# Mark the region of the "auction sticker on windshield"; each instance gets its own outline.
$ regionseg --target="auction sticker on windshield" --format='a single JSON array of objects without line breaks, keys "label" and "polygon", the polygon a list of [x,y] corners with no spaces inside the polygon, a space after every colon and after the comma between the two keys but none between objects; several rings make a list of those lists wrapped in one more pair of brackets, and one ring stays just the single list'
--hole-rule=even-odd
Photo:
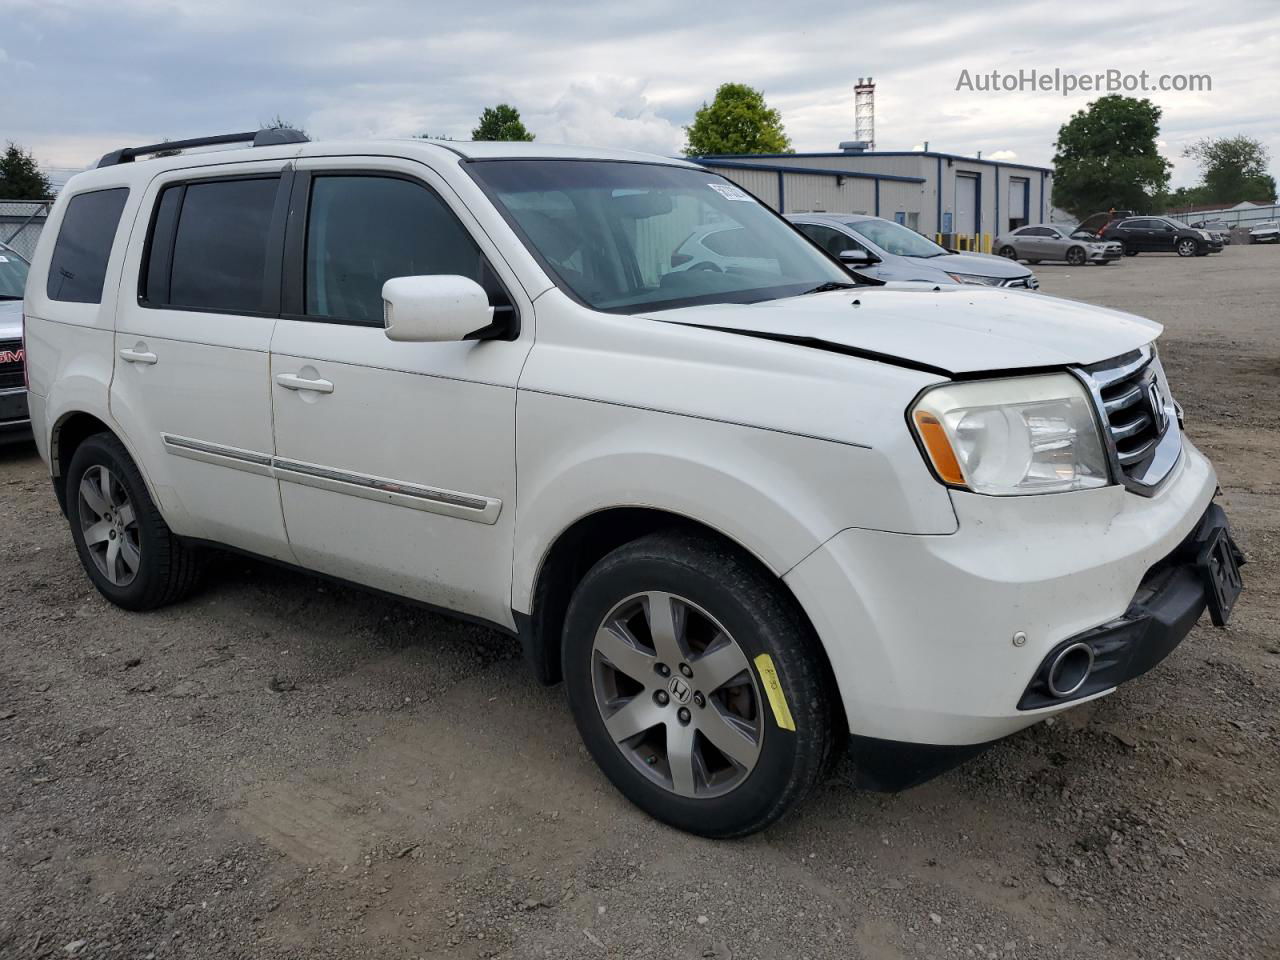
[{"label": "auction sticker on windshield", "polygon": [[737,187],[730,184],[711,183],[707,185],[729,200],[744,201],[751,202],[753,198],[749,195]]}]

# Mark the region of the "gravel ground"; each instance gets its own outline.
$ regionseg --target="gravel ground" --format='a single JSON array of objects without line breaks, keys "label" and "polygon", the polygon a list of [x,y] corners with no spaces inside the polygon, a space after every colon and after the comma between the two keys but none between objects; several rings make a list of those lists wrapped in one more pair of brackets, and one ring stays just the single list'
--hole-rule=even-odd
[{"label": "gravel ground", "polygon": [[1045,291],[1142,313],[1168,325],[1161,350],[1194,440],[1217,461],[1227,507],[1248,557],[1247,590],[1227,631],[1201,625],[1160,668],[1109,697],[1018,735],[941,779],[896,797],[854,792],[837,777],[776,828],[746,841],[717,843],[681,835],[644,818],[609,787],[580,746],[560,689],[541,689],[527,675],[509,638],[237,557],[218,560],[195,598],[159,613],[131,616],[106,604],[83,577],[41,464],[30,446],[0,452],[0,596],[0,957],[268,957],[1041,958],[1247,958],[1280,956],[1280,591],[1277,587],[1280,441],[1273,404],[1280,389],[1280,249],[1235,246],[1209,260],[1147,255],[1103,268],[1037,267]]}]

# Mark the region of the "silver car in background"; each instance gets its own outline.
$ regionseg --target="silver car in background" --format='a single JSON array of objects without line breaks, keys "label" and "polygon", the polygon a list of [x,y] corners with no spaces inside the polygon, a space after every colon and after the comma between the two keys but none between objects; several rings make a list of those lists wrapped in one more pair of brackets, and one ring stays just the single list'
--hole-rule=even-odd
[{"label": "silver car in background", "polygon": [[1274,221],[1262,222],[1249,230],[1250,243],[1275,243],[1280,242],[1280,222]]},{"label": "silver car in background", "polygon": [[1099,240],[1095,235],[1052,224],[1037,224],[1022,227],[997,237],[994,250],[1000,255],[1015,260],[1024,260],[1034,265],[1042,261],[1063,261],[1076,267],[1088,263],[1103,265],[1122,259],[1123,247],[1119,242]]},{"label": "silver car in background", "polygon": [[878,217],[854,214],[807,213],[786,215],[786,219],[819,246],[859,275],[882,281],[920,281],[938,284],[971,284],[1009,288],[1038,289],[1039,283],[1033,273],[1020,265],[990,254],[952,252],[904,225]]}]

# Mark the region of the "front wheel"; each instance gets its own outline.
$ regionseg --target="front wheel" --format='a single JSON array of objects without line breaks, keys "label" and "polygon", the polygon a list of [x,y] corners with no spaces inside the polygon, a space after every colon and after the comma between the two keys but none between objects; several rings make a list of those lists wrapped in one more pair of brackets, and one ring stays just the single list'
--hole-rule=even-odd
[{"label": "front wheel", "polygon": [[1079,266],[1084,264],[1086,260],[1086,253],[1084,249],[1080,247],[1072,247],[1067,251],[1066,260],[1069,265],[1075,266]]},{"label": "front wheel", "polygon": [[719,838],[747,835],[774,822],[805,796],[823,774],[838,737],[832,686],[817,638],[796,605],[780,584],[734,547],[694,534],[675,531],[647,536],[610,553],[589,571],[575,592],[566,619],[562,660],[570,704],[583,740],[604,773],[627,798],[655,818],[688,832]]},{"label": "front wheel", "polygon": [[1126,244],[1122,245],[1123,252],[1126,257],[1132,257],[1137,256],[1139,251]]},{"label": "front wheel", "polygon": [[1188,257],[1195,256],[1198,251],[1195,240],[1185,239],[1178,242],[1176,250],[1179,256],[1184,257]]},{"label": "front wheel", "polygon": [[198,575],[198,559],[193,550],[172,534],[150,497],[139,470],[120,441],[108,433],[90,436],[74,451],[66,480],[67,514],[76,550],[91,581],[108,600],[128,610],[149,610],[178,600],[193,587]]}]

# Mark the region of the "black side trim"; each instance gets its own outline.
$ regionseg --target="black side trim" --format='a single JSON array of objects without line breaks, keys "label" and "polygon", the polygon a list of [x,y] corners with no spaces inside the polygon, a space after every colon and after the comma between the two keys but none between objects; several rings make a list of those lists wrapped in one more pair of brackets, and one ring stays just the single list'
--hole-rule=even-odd
[{"label": "black side trim", "polygon": [[368,594],[412,606],[437,614],[490,629],[509,637],[517,636],[515,631],[505,625],[473,615],[449,609],[438,605],[393,593],[295,564],[215,541],[183,537],[183,542],[189,545],[247,557],[275,567],[353,589]]}]

